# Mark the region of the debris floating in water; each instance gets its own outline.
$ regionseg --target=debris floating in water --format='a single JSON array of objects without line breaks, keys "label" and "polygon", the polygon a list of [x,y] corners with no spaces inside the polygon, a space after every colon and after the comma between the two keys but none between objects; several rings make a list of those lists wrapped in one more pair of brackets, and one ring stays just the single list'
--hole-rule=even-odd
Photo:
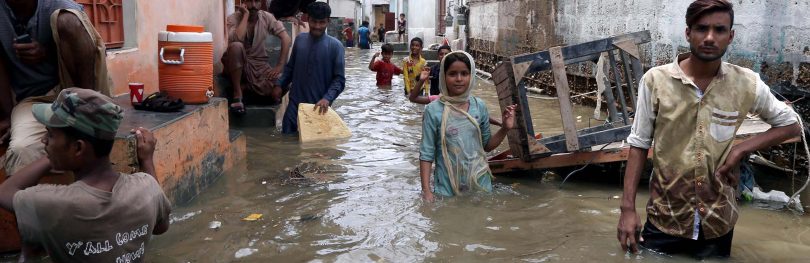
[{"label": "debris floating in water", "polygon": [[221,227],[222,223],[223,222],[217,221],[213,221],[209,223],[209,228],[212,229],[219,229]]},{"label": "debris floating in water", "polygon": [[469,252],[471,252],[475,251],[479,249],[494,251],[502,251],[506,250],[505,248],[501,248],[490,246],[479,244],[469,244],[465,246],[465,250]]},{"label": "debris floating in water", "polygon": [[262,214],[257,214],[253,213],[255,214],[250,214],[250,215],[242,219],[242,220],[247,221],[256,221],[262,217],[264,215]]},{"label": "debris floating in water", "polygon": [[201,214],[202,211],[201,210],[197,210],[199,211],[191,212],[187,213],[182,216],[178,217],[176,217],[172,216],[170,219],[170,224],[172,224],[176,222],[179,222],[187,220],[197,215]]},{"label": "debris floating in water", "polygon": [[243,248],[236,251],[235,256],[236,259],[248,256],[253,254],[256,252],[258,252],[258,249],[250,248]]},{"label": "debris floating in water", "polygon": [[286,178],[282,178],[282,185],[294,184],[303,185],[308,185],[316,183],[322,183],[332,181],[340,174],[346,173],[349,170],[338,165],[321,165],[315,162],[306,162],[297,166],[291,170]]}]

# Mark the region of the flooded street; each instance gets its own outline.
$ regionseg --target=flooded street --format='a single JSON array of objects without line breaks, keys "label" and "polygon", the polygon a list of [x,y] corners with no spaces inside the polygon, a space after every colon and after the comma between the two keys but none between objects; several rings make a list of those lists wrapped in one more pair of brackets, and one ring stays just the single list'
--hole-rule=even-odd
[{"label": "flooded street", "polygon": [[[594,169],[578,174],[560,190],[560,177],[543,177],[536,173],[515,177],[499,177],[494,180],[494,192],[439,200],[431,204],[421,202],[418,163],[423,106],[410,103],[403,94],[400,78],[395,78],[393,90],[378,90],[375,85],[375,75],[366,68],[373,51],[347,49],[346,89],[333,105],[352,131],[354,136],[344,141],[300,145],[296,137],[283,136],[274,128],[244,130],[249,139],[246,164],[224,176],[191,203],[174,207],[172,227],[167,234],[154,237],[149,249],[148,261],[157,262],[556,262],[615,262],[619,261],[648,262],[692,261],[690,259],[656,255],[649,252],[627,256],[620,250],[616,237],[616,226],[619,214],[619,200],[614,198],[621,195],[621,180],[618,169],[606,170]],[[785,211],[767,211],[744,205],[735,231],[731,262],[806,261],[810,255],[810,218]],[[562,133],[556,101],[533,99],[535,131],[550,135]],[[480,80],[474,94],[487,100],[491,116],[500,118],[494,86]],[[300,166],[320,170],[315,182],[289,179],[290,171]],[[587,127],[593,108],[575,107],[576,113],[582,117],[581,127]],[[643,185],[637,198],[637,208],[642,217],[648,189]],[[263,215],[258,221],[241,220],[254,212]],[[213,221],[222,222],[218,228],[210,228]],[[580,178],[599,178],[598,182],[590,182]]]}]

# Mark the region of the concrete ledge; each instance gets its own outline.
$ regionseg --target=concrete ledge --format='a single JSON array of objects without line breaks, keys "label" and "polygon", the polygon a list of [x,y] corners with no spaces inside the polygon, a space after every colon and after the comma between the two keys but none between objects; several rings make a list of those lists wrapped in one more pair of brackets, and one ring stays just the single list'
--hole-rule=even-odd
[{"label": "concrete ledge", "polygon": [[130,134],[130,130],[139,127],[144,127],[153,132],[158,140],[155,153],[156,176],[160,182],[166,194],[174,203],[181,204],[190,201],[206,187],[224,173],[226,159],[230,150],[229,125],[226,100],[221,98],[212,98],[208,104],[198,105],[187,105],[182,112],[168,113],[137,111],[132,108],[126,97],[116,97],[117,102],[124,108],[126,121],[120,127],[116,138],[115,147],[110,157],[116,170],[129,173],[135,172],[138,167],[134,134]]},{"label": "concrete ledge", "polygon": [[408,43],[402,42],[389,42],[387,43],[392,45],[395,52],[402,51],[408,52]]},{"label": "concrete ledge", "polygon": [[[437,50],[426,50],[426,49],[422,51],[422,55],[425,60],[429,60],[437,61],[438,59],[438,54]],[[409,50],[400,51],[395,49],[394,54],[396,56],[407,56],[411,53],[410,52]]]}]

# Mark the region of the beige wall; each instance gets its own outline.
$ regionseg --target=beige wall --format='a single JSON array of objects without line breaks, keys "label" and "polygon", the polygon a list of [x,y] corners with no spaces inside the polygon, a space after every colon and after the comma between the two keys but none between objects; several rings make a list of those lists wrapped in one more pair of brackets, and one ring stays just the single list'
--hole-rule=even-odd
[{"label": "beige wall", "polygon": [[205,26],[205,30],[214,34],[214,50],[215,72],[220,72],[219,60],[225,48],[224,29],[224,19],[226,0],[210,0],[206,1],[192,0],[130,0],[135,4],[130,15],[125,16],[125,21],[135,21],[126,28],[127,37],[135,36],[136,42],[129,48],[108,51],[107,56],[108,69],[113,80],[113,95],[129,93],[128,82],[144,82],[147,93],[158,91],[158,77],[157,65],[158,58],[157,39],[158,31],[165,30],[166,24],[180,24],[201,25]]}]

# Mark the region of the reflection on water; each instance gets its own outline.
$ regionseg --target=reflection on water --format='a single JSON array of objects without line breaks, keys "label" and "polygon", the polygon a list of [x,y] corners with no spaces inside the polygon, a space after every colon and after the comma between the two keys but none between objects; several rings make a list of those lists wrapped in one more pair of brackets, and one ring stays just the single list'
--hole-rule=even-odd
[{"label": "reflection on water", "polygon": [[[494,193],[439,200],[433,204],[425,204],[419,198],[418,152],[423,106],[410,104],[403,95],[400,79],[395,79],[393,91],[376,89],[374,74],[365,69],[372,52],[349,49],[347,55],[347,89],[333,105],[355,134],[345,141],[300,145],[294,137],[282,136],[272,128],[245,130],[248,137],[248,159],[245,166],[226,175],[191,204],[175,208],[175,220],[168,234],[155,237],[150,249],[150,262],[402,262],[443,261],[464,262],[525,262],[682,261],[686,259],[655,255],[648,252],[638,256],[627,256],[619,250],[616,238],[616,227],[621,186],[618,172],[591,171],[578,177],[612,178],[599,183],[590,183],[584,180],[569,182],[563,190],[556,187],[559,182],[541,183],[540,176],[496,177]],[[732,260],[752,262],[775,261],[800,261],[810,256],[810,225],[804,217],[784,212],[765,211],[743,206],[742,216],[736,227]],[[553,101],[539,101],[532,104],[537,132],[559,133],[559,114]],[[330,171],[318,179],[322,183],[308,184],[284,183],[290,171],[302,164]],[[492,85],[482,82],[475,94],[487,100],[493,117],[499,111]],[[648,196],[643,185],[637,203],[640,213]],[[251,222],[240,220],[251,213],[264,214],[261,220]],[[592,114],[592,109],[577,107],[575,111],[585,119]],[[221,221],[218,229],[209,228],[212,221]]]}]

